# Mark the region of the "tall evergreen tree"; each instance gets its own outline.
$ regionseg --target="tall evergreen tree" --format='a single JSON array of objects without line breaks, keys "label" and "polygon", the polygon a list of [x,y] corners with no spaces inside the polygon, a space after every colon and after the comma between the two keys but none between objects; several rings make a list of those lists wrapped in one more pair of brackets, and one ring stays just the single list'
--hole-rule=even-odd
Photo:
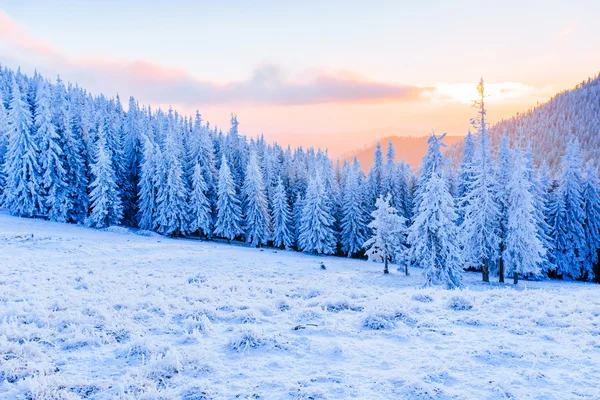
[{"label": "tall evergreen tree", "polygon": [[115,181],[115,174],[102,123],[99,123],[97,133],[96,150],[94,161],[90,167],[93,178],[90,184],[90,193],[91,205],[90,214],[86,221],[86,225],[95,228],[103,228],[113,225],[118,225],[122,219],[122,208],[120,196],[117,185]]},{"label": "tall evergreen tree", "polygon": [[505,243],[502,256],[508,273],[513,275],[514,284],[518,284],[518,276],[531,274],[535,275],[539,273],[545,250],[538,236],[534,205],[534,199],[532,193],[532,184],[529,180],[527,162],[522,150],[516,149],[514,153],[514,159],[512,171],[507,190],[509,202],[508,206]]},{"label": "tall evergreen tree", "polygon": [[140,170],[140,179],[138,185],[138,225],[141,229],[150,230],[154,229],[156,225],[155,221],[156,203],[156,192],[158,168],[158,161],[160,158],[157,154],[157,149],[150,135],[146,133],[143,145],[144,152]]},{"label": "tall evergreen tree", "polygon": [[594,272],[593,268],[594,264],[598,263],[598,252],[600,249],[600,181],[598,177],[598,170],[594,166],[590,159],[586,164],[582,190],[584,218],[584,228],[585,240],[583,256],[583,277],[587,279],[594,277]]},{"label": "tall evergreen tree", "polygon": [[496,163],[496,182],[497,188],[496,193],[498,208],[499,249],[499,257],[498,268],[499,282],[504,283],[505,271],[504,251],[506,246],[507,224],[508,226],[510,198],[509,185],[511,179],[513,164],[512,166],[511,153],[507,137],[503,136],[498,149]]},{"label": "tall evergreen tree", "polygon": [[206,195],[207,189],[200,165],[197,163],[194,168],[194,173],[192,177],[192,184],[190,198],[190,209],[191,213],[190,224],[190,232],[194,232],[198,231],[202,236],[209,237],[212,235],[212,216],[210,204]]},{"label": "tall evergreen tree", "polygon": [[463,222],[466,208],[467,210],[468,200],[466,196],[473,184],[474,179],[473,172],[473,165],[475,157],[475,142],[470,130],[465,137],[462,158],[459,168],[458,174],[457,213],[459,217],[456,224],[460,226]]},{"label": "tall evergreen tree", "polygon": [[241,213],[240,202],[236,194],[235,185],[225,154],[223,154],[220,165],[218,185],[217,216],[214,233],[229,240],[233,239],[243,233],[241,226]]},{"label": "tall evergreen tree", "polygon": [[279,178],[278,176],[277,185],[274,191],[272,208],[273,216],[273,233],[272,238],[274,247],[282,247],[288,249],[293,245],[293,235],[291,231],[292,220],[291,217],[291,213],[288,201],[288,197],[284,186],[280,176]]},{"label": "tall evergreen tree", "polygon": [[300,230],[298,238],[298,243],[299,247],[302,251],[312,253],[333,254],[336,250],[336,242],[333,228],[335,220],[333,216],[327,199],[324,190],[323,181],[318,171],[315,176],[310,179],[303,205],[300,222]]},{"label": "tall evergreen tree", "polygon": [[558,189],[554,197],[554,203],[552,207],[552,231],[551,236],[554,243],[553,250],[553,258],[557,268],[556,273],[560,276],[569,276],[576,279],[582,277],[583,270],[583,256],[585,247],[584,216],[582,192],[581,162],[579,145],[577,141],[572,140],[569,144],[565,155],[562,161],[562,174]]},{"label": "tall evergreen tree", "polygon": [[34,124],[36,133],[36,137],[40,148],[40,164],[42,175],[42,185],[44,190],[45,200],[45,212],[51,220],[61,222],[66,222],[68,218],[68,213],[71,206],[68,187],[66,170],[63,166],[63,151],[61,147],[61,138],[57,132],[56,128],[52,121],[52,114],[50,98],[49,85],[46,81],[41,81],[38,85],[35,100],[35,117]]},{"label": "tall evergreen tree", "polygon": [[44,208],[41,183],[40,168],[38,163],[39,149],[32,131],[32,117],[29,105],[26,101],[16,80],[13,75],[11,87],[12,91],[9,105],[8,120],[9,136],[7,150],[3,166],[4,175],[6,180],[6,184],[1,204],[8,208],[11,214],[21,216],[35,216],[40,214]]},{"label": "tall evergreen tree", "polygon": [[482,271],[482,278],[484,282],[489,282],[490,267],[493,267],[499,256],[499,244],[500,240],[498,223],[499,219],[499,209],[495,192],[494,174],[489,141],[487,134],[487,126],[485,121],[486,111],[484,104],[484,85],[482,79],[477,87],[480,98],[473,104],[478,110],[478,115],[472,122],[478,133],[478,146],[472,168],[473,174],[473,181],[465,197],[468,203],[464,213],[464,221],[461,227],[462,233],[464,254],[467,261],[476,267],[480,267]]},{"label": "tall evergreen tree", "polygon": [[369,205],[370,210],[373,210],[375,205],[375,200],[381,195],[383,190],[382,185],[384,169],[383,162],[383,155],[380,142],[378,142],[376,148],[374,156],[374,160],[368,175],[368,183],[370,194],[371,199]]},{"label": "tall evergreen tree", "polygon": [[8,116],[4,105],[4,101],[2,98],[2,92],[0,89],[0,205],[6,182],[5,172],[3,168],[4,162],[6,155],[9,138],[9,131]]},{"label": "tall evergreen tree", "polygon": [[[404,245],[404,237],[406,233],[405,221],[403,217],[397,214],[396,209],[390,205],[391,194],[387,194],[385,198],[381,195],[376,202],[376,208],[372,215],[373,220],[369,225],[374,234],[364,244],[369,261],[384,262],[384,275],[389,273],[389,263],[398,260],[404,261],[406,249]],[[407,265],[405,265],[406,269],[406,274],[408,275]]]},{"label": "tall evergreen tree", "polygon": [[156,207],[156,219],[157,231],[162,234],[170,236],[179,235],[184,235],[187,231],[187,191],[184,182],[182,162],[183,158],[183,152],[181,140],[181,136],[178,130],[178,121],[172,111],[170,110],[168,115],[166,136],[158,171],[160,182],[157,188]]},{"label": "tall evergreen tree", "polygon": [[255,150],[251,151],[249,161],[246,170],[244,183],[242,189],[242,193],[244,197],[244,221],[246,241],[256,247],[267,242],[270,236],[271,224],[268,205],[263,178],[263,173],[260,167],[257,154]]},{"label": "tall evergreen tree", "polygon": [[364,200],[363,189],[361,185],[360,175],[363,173],[357,162],[348,168],[346,179],[346,184],[343,189],[342,208],[342,213],[343,217],[341,226],[342,230],[341,237],[344,252],[350,257],[361,250],[367,237],[367,232],[366,211],[364,207]]}]

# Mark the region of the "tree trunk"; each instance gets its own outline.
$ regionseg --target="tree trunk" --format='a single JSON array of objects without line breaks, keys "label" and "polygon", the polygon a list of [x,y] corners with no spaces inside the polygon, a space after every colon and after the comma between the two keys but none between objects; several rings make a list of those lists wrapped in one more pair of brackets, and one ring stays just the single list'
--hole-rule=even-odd
[{"label": "tree trunk", "polygon": [[487,265],[488,264],[484,262],[482,266],[482,278],[483,282],[489,282],[489,270]]},{"label": "tree trunk", "polygon": [[409,276],[408,263],[409,262],[405,262],[405,275],[408,276]]},{"label": "tree trunk", "polygon": [[515,285],[518,284],[518,274],[519,273],[515,272],[513,274],[513,282]]},{"label": "tree trunk", "polygon": [[384,274],[389,274],[388,263],[388,259],[389,258],[385,257],[384,262]]},{"label": "tree trunk", "polygon": [[504,263],[502,255],[503,249],[503,244],[500,245],[500,250],[499,269],[499,281],[500,283],[504,283],[505,282],[504,275]]}]

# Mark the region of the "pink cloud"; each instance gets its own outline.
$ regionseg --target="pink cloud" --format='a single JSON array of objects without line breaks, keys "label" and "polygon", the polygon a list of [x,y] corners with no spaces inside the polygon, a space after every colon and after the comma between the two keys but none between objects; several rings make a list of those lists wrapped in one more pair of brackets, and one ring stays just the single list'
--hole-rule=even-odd
[{"label": "pink cloud", "polygon": [[[62,54],[51,45],[34,37],[16,23],[4,12],[0,10],[0,37],[13,47],[19,49],[20,63],[27,63],[43,71],[50,69],[66,78],[102,92],[116,92],[134,95],[143,101],[164,104],[176,104],[192,107],[202,105],[270,105],[281,106],[332,103],[380,103],[418,100],[423,92],[432,89],[406,85],[371,81],[348,72],[336,75],[319,72],[302,81],[290,79],[277,66],[267,65],[256,68],[248,79],[221,84],[199,80],[183,69],[171,67],[143,60],[121,60],[106,58],[78,59]],[[15,58],[13,53],[8,58]]]}]

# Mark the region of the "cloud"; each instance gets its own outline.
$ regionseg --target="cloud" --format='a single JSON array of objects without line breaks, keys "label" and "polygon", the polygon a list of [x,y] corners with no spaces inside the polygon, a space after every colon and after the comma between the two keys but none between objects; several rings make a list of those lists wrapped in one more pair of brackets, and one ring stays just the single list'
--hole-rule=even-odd
[{"label": "cloud", "polygon": [[418,100],[427,88],[398,84],[377,82],[347,74],[313,73],[308,79],[300,80],[287,77],[279,67],[272,65],[264,65],[255,69],[248,79],[221,84],[197,79],[184,69],[170,67],[142,60],[121,60],[101,58],[87,59],[73,58],[61,53],[48,43],[37,39],[17,24],[4,12],[0,9],[0,39],[17,51],[21,59],[17,59],[13,51],[4,58],[27,64],[44,72],[49,71],[63,75],[69,80],[74,81],[99,92],[117,92],[128,95],[133,95],[145,102],[188,106],[207,105],[304,105],[328,103],[389,102]]}]

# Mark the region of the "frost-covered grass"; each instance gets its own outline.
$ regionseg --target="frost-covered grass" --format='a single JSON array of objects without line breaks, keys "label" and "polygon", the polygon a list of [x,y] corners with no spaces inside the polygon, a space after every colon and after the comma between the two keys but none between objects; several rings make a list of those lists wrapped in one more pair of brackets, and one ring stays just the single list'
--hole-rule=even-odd
[{"label": "frost-covered grass", "polygon": [[[383,276],[380,265],[363,261],[310,256],[297,253],[133,234],[116,228],[106,232],[41,221],[12,218],[0,212],[0,398],[46,399],[179,398],[190,400],[232,398],[296,399],[383,398],[449,399],[454,398],[535,398],[546,399],[597,398],[600,372],[600,285],[574,282],[521,282],[518,287],[480,284],[478,274],[465,274],[466,290],[422,289],[419,270],[407,278],[401,272]],[[319,268],[322,260],[328,269]]]}]

